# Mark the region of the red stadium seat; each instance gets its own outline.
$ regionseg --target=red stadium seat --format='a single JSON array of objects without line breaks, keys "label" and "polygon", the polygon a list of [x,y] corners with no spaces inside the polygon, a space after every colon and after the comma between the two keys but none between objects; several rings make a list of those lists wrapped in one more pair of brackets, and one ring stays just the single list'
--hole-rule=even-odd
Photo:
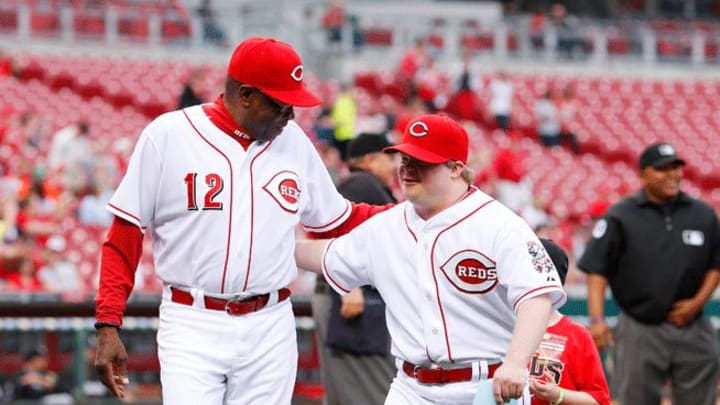
[{"label": "red stadium seat", "polygon": [[468,34],[461,36],[461,46],[474,50],[490,50],[494,48],[494,34],[491,32],[484,32],[482,33]]},{"label": "red stadium seat", "polygon": [[17,31],[18,27],[18,12],[13,9],[8,10],[4,9],[0,9],[0,32],[13,32]]},{"label": "red stadium seat", "polygon": [[161,33],[163,41],[170,42],[180,40],[189,40],[191,35],[191,31],[189,22],[184,20],[174,19],[164,19],[161,24]]},{"label": "red stadium seat", "polygon": [[607,49],[609,54],[614,55],[626,55],[630,53],[631,49],[631,45],[630,40],[624,37],[608,37]]},{"label": "red stadium seat", "polygon": [[90,37],[102,37],[105,33],[105,21],[104,14],[75,14],[73,20],[73,25],[74,31],[77,36],[85,38]]},{"label": "red stadium seat", "polygon": [[364,44],[371,46],[391,46],[393,41],[393,33],[392,29],[374,27],[363,30]]},{"label": "red stadium seat", "polygon": [[118,34],[122,37],[135,40],[145,40],[149,35],[149,20],[144,16],[137,15],[133,16],[129,16],[123,15],[118,20]]},{"label": "red stadium seat", "polygon": [[47,11],[32,11],[30,19],[30,28],[33,35],[44,36],[57,36],[59,33],[60,23],[59,14],[53,11],[49,10]]},{"label": "red stadium seat", "polygon": [[75,80],[72,74],[65,72],[61,72],[53,77],[47,78],[49,86],[54,90],[59,90],[63,88],[73,88],[74,84],[75,84]]},{"label": "red stadium seat", "polygon": [[20,78],[25,81],[28,81],[34,79],[43,80],[45,73],[45,69],[38,63],[33,61],[26,66],[21,69]]}]

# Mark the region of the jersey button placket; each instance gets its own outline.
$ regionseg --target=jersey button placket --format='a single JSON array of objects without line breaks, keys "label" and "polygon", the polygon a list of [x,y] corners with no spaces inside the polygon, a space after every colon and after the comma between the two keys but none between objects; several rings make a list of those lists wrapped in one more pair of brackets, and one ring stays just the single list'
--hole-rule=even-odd
[{"label": "jersey button placket", "polygon": [[423,235],[422,239],[418,241],[419,251],[418,257],[419,257],[418,267],[421,273],[418,277],[421,281],[423,296],[426,300],[420,300],[422,311],[423,332],[426,342],[427,350],[432,359],[436,359],[445,354],[444,346],[444,338],[442,337],[441,328],[442,323],[440,315],[440,308],[438,307],[435,280],[434,276],[438,278],[438,274],[433,275],[434,269],[432,268],[431,251],[433,235]]}]

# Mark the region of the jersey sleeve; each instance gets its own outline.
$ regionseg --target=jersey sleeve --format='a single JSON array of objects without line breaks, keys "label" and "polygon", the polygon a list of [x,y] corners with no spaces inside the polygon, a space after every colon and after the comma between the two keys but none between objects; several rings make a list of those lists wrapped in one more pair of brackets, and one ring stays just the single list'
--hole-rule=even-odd
[{"label": "jersey sleeve", "polygon": [[371,233],[369,223],[364,223],[349,233],[331,241],[323,254],[322,267],[322,273],[328,283],[340,294],[344,294],[359,286],[371,284],[371,279],[369,273],[369,240]]},{"label": "jersey sleeve", "polygon": [[304,180],[305,194],[307,199],[304,208],[301,213],[301,222],[307,232],[323,232],[331,230],[343,223],[350,215],[352,210],[350,202],[339,194],[326,168],[317,152],[308,141],[306,141],[308,160],[307,168]]},{"label": "jersey sleeve", "polygon": [[96,309],[96,321],[101,322],[106,322],[121,326],[123,313],[125,312],[126,303],[134,286],[135,274],[142,252],[143,235],[137,226],[116,216],[109,229],[107,238],[102,247],[99,287],[95,301]]},{"label": "jersey sleeve", "polygon": [[162,157],[158,151],[152,139],[152,134],[158,130],[156,123],[151,123],[142,133],[131,156],[126,173],[107,206],[109,211],[119,217],[140,227],[143,231],[150,223],[153,216],[159,180],[162,174]]},{"label": "jersey sleeve", "polygon": [[548,254],[537,237],[527,225],[522,220],[518,219],[509,222],[503,227],[498,236],[497,242],[497,272],[500,285],[507,289],[507,300],[513,311],[517,311],[519,305],[526,300],[544,294],[550,294],[555,310],[563,305],[566,299],[566,295],[561,285],[559,276]]},{"label": "jersey sleeve", "polygon": [[620,252],[622,238],[621,231],[621,227],[618,219],[608,215],[597,221],[593,228],[590,238],[585,251],[578,264],[579,269],[586,273],[603,275],[607,276],[612,270],[614,263]]},{"label": "jersey sleeve", "polygon": [[578,374],[573,377],[577,390],[588,393],[601,405],[610,405],[610,396],[608,384],[606,379],[598,351],[589,332],[583,327],[579,325],[575,325],[577,330],[574,335],[576,342],[577,351],[574,354],[578,357],[572,359],[575,366],[571,368]]}]

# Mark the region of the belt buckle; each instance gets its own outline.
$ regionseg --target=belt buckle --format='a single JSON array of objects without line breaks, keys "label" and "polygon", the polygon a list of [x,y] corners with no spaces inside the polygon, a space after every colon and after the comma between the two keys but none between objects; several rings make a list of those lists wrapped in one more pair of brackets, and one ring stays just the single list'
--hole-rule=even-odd
[{"label": "belt buckle", "polygon": [[433,373],[441,372],[442,371],[440,365],[439,365],[435,363],[431,363],[429,366],[425,366],[417,365],[413,368],[413,375],[415,379],[420,380],[420,375],[422,371],[425,371]]},{"label": "belt buckle", "polygon": [[229,314],[229,315],[236,316],[231,311],[230,307],[231,305],[236,303],[240,303],[247,300],[252,297],[253,297],[253,295],[248,293],[236,293],[238,294],[234,294],[231,298],[229,298],[225,304],[225,312]]},{"label": "belt buckle", "polygon": [[415,365],[413,369],[413,377],[417,379],[418,373],[418,369],[419,371],[420,367],[419,365]]}]

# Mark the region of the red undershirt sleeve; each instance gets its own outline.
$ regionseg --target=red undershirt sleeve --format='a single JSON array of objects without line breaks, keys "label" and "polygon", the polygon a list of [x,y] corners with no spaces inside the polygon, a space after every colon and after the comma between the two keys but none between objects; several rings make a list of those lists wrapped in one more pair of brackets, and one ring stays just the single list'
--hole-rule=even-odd
[{"label": "red undershirt sleeve", "polygon": [[125,311],[127,300],[134,286],[135,273],[142,253],[143,234],[138,226],[116,216],[108,232],[107,238],[102,247],[99,288],[95,301],[96,321],[115,324],[121,327],[122,323],[122,317]]},{"label": "red undershirt sleeve", "polygon": [[356,203],[352,202],[352,211],[347,219],[337,227],[331,230],[317,233],[309,232],[307,234],[309,239],[331,239],[346,234],[369,218],[379,213],[387,210],[393,207],[396,204],[388,204],[380,206],[363,203]]}]

